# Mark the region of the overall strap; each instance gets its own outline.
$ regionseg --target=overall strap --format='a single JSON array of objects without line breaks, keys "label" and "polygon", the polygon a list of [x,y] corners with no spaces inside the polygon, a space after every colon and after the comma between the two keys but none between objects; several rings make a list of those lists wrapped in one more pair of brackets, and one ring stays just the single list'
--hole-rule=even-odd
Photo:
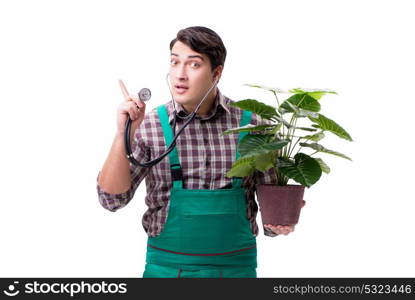
[{"label": "overall strap", "polygon": [[[168,158],[169,156],[170,167],[173,184],[174,187],[183,188],[183,184],[182,179],[183,178],[182,171],[176,145],[173,150],[169,153]],[[173,140],[174,136],[173,131],[169,123],[168,113],[165,105],[160,105],[157,109],[158,114],[160,119],[166,145],[166,150]]]},{"label": "overall strap", "polygon": [[[242,115],[239,128],[240,127],[250,124],[251,120],[252,114],[251,112],[246,110],[242,110]],[[241,187],[242,183],[242,178],[238,177],[233,177],[232,180],[232,186],[233,188],[237,187]],[[238,140],[238,144],[248,133],[249,132],[240,132],[239,135]],[[238,150],[236,150],[236,161],[240,156]]]},{"label": "overall strap", "polygon": [[[176,146],[169,154],[169,159],[172,179],[174,187],[183,188],[183,178],[182,171]],[[174,137],[173,131],[169,123],[168,114],[167,110],[164,104],[156,108],[160,119],[166,145],[167,148],[171,143]],[[252,113],[250,111],[242,110],[242,114],[240,123],[240,127],[250,124],[251,120]],[[241,187],[242,183],[242,178],[238,177],[232,177],[232,188]],[[249,133],[247,132],[239,132],[238,143]],[[236,151],[236,161],[240,156],[239,151]]]}]

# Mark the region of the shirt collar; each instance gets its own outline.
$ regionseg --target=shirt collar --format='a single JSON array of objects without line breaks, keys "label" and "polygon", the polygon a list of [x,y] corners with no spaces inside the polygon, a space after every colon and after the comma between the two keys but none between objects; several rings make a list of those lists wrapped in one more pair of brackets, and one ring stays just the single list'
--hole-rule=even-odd
[{"label": "shirt collar", "polygon": [[[230,110],[229,110],[227,101],[226,97],[222,94],[218,88],[217,89],[217,94],[214,103],[213,108],[208,114],[206,117],[201,117],[197,115],[194,117],[201,120],[208,120],[212,118],[217,112],[218,107],[221,106],[226,112],[230,114]],[[177,103],[176,102],[177,114],[178,118],[179,118],[183,119],[184,118],[188,115],[181,104]],[[172,112],[169,116],[169,122],[171,123],[173,119],[173,114],[174,108],[171,104]]]}]

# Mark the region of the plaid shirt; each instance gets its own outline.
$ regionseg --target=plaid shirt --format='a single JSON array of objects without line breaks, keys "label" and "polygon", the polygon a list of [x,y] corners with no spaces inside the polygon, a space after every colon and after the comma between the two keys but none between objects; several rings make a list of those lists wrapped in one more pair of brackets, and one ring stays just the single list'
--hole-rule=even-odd
[{"label": "plaid shirt", "polygon": [[[225,176],[235,160],[238,137],[238,133],[222,135],[225,130],[239,126],[243,110],[228,105],[234,101],[221,94],[218,88],[212,111],[206,116],[196,116],[192,122],[183,130],[176,143],[183,174],[183,189],[218,189],[231,187],[231,179]],[[172,182],[168,156],[152,168],[144,168],[130,163],[130,170],[132,181],[129,191],[118,194],[110,194],[99,188],[97,176],[97,190],[100,204],[109,211],[114,211],[127,205],[132,198],[141,181],[145,178],[147,193],[144,201],[148,207],[142,218],[142,224],[149,237],[154,237],[161,232],[166,221],[169,207],[169,198]],[[146,113],[143,121],[135,132],[131,147],[134,157],[140,162],[148,161],[160,156],[166,149],[165,140],[156,108],[151,111]],[[242,185],[245,189],[247,197],[247,217],[250,221],[252,234],[258,236],[258,227],[256,220],[258,209],[255,199],[255,184],[276,184],[276,177],[273,167],[266,173],[255,171],[251,176],[244,177]],[[187,113],[180,104],[176,104],[178,116],[176,126],[176,133],[182,126]],[[170,125],[172,125],[174,107],[171,101],[165,103],[169,116]],[[251,125],[263,124],[267,122],[252,112]],[[264,234],[268,236],[276,236],[276,234],[264,227]]]}]

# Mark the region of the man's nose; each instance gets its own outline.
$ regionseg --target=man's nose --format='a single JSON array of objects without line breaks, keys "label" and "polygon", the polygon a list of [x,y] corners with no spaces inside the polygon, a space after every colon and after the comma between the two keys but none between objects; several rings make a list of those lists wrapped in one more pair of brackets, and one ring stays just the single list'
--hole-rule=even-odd
[{"label": "man's nose", "polygon": [[186,71],[184,65],[182,65],[176,69],[176,73],[175,75],[177,80],[184,81],[182,80],[187,80],[187,76]]}]

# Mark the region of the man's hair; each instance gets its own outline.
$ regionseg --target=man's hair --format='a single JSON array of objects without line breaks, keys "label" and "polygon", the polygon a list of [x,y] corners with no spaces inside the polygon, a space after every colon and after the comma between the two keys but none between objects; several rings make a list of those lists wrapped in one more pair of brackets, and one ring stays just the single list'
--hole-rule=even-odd
[{"label": "man's hair", "polygon": [[220,65],[224,66],[225,61],[227,52],[225,47],[221,39],[217,33],[210,29],[205,27],[199,26],[193,26],[180,30],[177,34],[176,38],[170,42],[170,52],[177,41],[179,41],[190,47],[194,51],[204,54],[209,58],[211,65],[212,72],[216,67]]}]

